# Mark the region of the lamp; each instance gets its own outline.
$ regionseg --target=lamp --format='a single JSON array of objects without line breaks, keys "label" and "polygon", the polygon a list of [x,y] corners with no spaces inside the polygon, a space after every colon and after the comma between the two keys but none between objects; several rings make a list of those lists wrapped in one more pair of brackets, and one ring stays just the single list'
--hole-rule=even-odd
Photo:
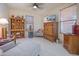
[{"label": "lamp", "polygon": [[8,20],[5,18],[0,18],[0,26],[4,26],[8,25]]},{"label": "lamp", "polygon": [[0,18],[0,29],[1,27],[0,32],[0,37],[4,39],[5,39],[7,34],[6,33],[8,25],[8,20],[5,18]]}]

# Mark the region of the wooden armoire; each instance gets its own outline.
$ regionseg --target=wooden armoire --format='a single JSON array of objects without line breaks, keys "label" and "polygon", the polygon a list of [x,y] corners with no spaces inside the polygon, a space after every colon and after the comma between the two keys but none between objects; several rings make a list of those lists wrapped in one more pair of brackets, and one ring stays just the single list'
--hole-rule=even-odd
[{"label": "wooden armoire", "polygon": [[23,16],[22,17],[16,16],[18,17],[12,16],[11,15],[10,20],[11,30],[11,34],[12,36],[16,35],[16,38],[24,38],[25,37],[24,33],[25,35],[24,28],[24,21],[25,23]]},{"label": "wooden armoire", "polygon": [[55,42],[57,37],[57,22],[45,22],[44,25],[44,33],[43,34],[44,38],[45,38],[51,41],[51,42]]}]

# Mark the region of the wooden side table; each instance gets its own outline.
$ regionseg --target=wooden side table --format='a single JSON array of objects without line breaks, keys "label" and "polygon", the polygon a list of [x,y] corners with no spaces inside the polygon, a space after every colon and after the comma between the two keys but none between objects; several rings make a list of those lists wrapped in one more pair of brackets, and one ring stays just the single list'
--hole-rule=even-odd
[{"label": "wooden side table", "polygon": [[72,54],[79,54],[79,35],[69,34],[64,34],[64,45],[63,45],[67,50],[68,51]]}]

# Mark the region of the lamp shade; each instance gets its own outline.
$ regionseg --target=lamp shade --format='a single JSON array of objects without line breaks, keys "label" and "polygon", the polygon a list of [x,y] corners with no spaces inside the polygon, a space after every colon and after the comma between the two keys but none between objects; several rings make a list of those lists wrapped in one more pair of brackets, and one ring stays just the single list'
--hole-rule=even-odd
[{"label": "lamp shade", "polygon": [[8,20],[5,18],[0,18],[0,25],[8,25]]}]

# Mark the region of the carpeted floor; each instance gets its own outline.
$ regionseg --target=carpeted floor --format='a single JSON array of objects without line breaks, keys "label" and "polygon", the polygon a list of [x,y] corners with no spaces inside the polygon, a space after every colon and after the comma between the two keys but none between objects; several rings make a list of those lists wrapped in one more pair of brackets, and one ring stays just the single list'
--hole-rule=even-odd
[{"label": "carpeted floor", "polygon": [[67,49],[64,49],[62,44],[58,43],[60,44],[54,43],[53,43],[43,38],[39,37],[36,37],[32,38],[27,38],[17,39],[17,43],[21,43],[25,41],[26,40],[33,40],[33,42],[39,44],[41,48],[40,55],[41,56],[70,56],[72,54],[70,54],[65,50]]}]

